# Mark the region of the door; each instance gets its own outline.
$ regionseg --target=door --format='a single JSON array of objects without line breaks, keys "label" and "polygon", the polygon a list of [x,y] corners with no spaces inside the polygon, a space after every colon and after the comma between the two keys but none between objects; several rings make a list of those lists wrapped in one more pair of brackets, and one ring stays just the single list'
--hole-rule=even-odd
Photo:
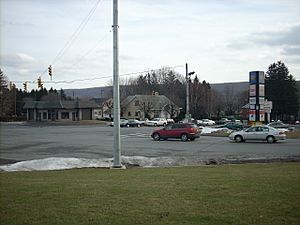
[{"label": "door", "polygon": [[244,139],[249,140],[255,140],[257,135],[256,130],[257,127],[253,127],[249,128],[249,129],[245,131],[244,138]]},{"label": "door", "polygon": [[92,110],[90,109],[82,109],[82,120],[92,120]]}]

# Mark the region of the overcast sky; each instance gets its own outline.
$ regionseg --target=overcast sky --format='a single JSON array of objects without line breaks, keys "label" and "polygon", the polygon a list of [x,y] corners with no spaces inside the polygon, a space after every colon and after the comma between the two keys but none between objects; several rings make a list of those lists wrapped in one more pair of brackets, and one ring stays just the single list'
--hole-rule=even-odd
[{"label": "overcast sky", "polygon": [[[294,0],[140,0],[119,0],[119,28],[120,64],[120,75],[161,68],[167,66],[172,67],[181,74],[185,74],[185,63],[189,64],[189,71],[195,71],[200,79],[212,83],[248,81],[249,71],[258,70],[266,71],[271,63],[281,60],[287,65],[292,75],[299,81],[300,77],[300,0]],[[36,81],[39,75],[46,81],[45,86],[60,89],[105,86],[112,80],[112,0],[60,0],[0,0],[1,14],[1,60],[0,65],[6,76],[12,81],[19,81],[16,87],[23,88],[21,81]],[[81,79],[86,81],[68,83],[51,83],[46,69],[50,63],[53,67],[53,82],[68,81]],[[30,84],[29,88],[37,88],[37,84]],[[130,76],[120,76],[123,79]]]}]

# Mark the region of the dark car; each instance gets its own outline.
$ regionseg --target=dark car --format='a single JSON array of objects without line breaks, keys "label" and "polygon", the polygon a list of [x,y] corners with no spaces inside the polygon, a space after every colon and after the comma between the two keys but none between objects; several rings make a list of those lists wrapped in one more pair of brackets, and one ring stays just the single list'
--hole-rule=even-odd
[{"label": "dark car", "polygon": [[223,124],[225,125],[218,126],[218,128],[227,128],[233,130],[239,130],[243,129],[243,124],[238,122],[229,122],[227,123]]},{"label": "dark car", "polygon": [[183,141],[191,140],[192,141],[196,139],[194,138],[199,138],[200,136],[200,131],[196,124],[189,123],[178,123],[170,125],[169,125],[161,129],[153,131],[152,135],[151,136],[153,139],[157,141],[163,139],[163,140],[167,140],[169,138],[178,138],[182,140]]},{"label": "dark car", "polygon": [[129,127],[140,127],[141,126],[141,122],[139,120],[133,119],[128,119],[128,123],[127,123]]}]

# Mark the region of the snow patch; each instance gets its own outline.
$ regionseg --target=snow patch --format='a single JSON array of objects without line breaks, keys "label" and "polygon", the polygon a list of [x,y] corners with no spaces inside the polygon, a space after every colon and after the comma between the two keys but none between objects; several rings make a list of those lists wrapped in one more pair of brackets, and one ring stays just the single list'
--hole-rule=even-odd
[{"label": "snow patch", "polygon": [[103,168],[112,166],[112,159],[98,159],[100,160],[95,159],[73,158],[60,158],[52,157],[50,158],[41,159],[35,160],[31,160],[19,162],[13,164],[0,166],[0,170],[7,171],[7,172],[20,171],[34,171],[55,170],[60,170],[78,168],[99,167],[103,167]]},{"label": "snow patch", "polygon": [[229,133],[232,131],[227,128],[218,128],[206,127],[202,127],[202,131],[201,134],[209,134],[213,132],[221,131],[225,131],[225,132]]},{"label": "snow patch", "polygon": [[[39,171],[56,170],[60,170],[78,168],[109,168],[113,166],[113,159],[111,158],[96,159],[74,158],[60,158],[53,157],[49,158],[35,160],[31,160],[19,162],[13,164],[5,165],[0,166],[0,170],[8,172],[23,171]],[[152,167],[182,166],[187,165],[205,164],[205,161],[199,159],[183,157],[155,157],[133,156],[122,156],[121,160],[123,165],[127,166]]]}]

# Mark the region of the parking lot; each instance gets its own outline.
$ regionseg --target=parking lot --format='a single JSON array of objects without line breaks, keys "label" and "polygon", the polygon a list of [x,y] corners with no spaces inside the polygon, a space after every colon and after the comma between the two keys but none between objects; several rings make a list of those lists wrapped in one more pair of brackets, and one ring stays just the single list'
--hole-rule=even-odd
[{"label": "parking lot", "polygon": [[[113,151],[113,128],[108,126],[100,125],[68,125],[64,126],[40,124],[32,124],[23,123],[19,124],[1,124],[1,158],[3,163],[8,160],[19,161],[37,159],[42,159],[52,157],[69,157],[93,159],[111,158]],[[150,137],[151,132],[158,128],[148,127],[141,127],[139,128],[121,128],[121,151],[122,156],[133,157],[162,157],[175,158],[183,160],[188,164],[196,164],[204,160],[209,160],[214,159],[219,160],[262,159],[299,157],[300,149],[299,151],[300,139],[289,139],[285,141],[272,144],[268,144],[264,142],[256,142],[236,143],[232,142],[226,137],[220,137],[202,136],[194,142],[183,142],[179,140],[155,141]]]}]

